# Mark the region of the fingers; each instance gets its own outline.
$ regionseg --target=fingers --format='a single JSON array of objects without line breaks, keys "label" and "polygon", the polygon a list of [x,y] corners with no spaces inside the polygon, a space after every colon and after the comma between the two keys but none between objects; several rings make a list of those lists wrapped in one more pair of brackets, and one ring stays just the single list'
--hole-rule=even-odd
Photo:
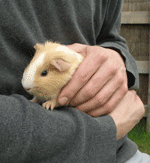
[{"label": "fingers", "polygon": [[[77,107],[80,110],[84,112],[87,112],[91,110],[96,110],[97,108],[101,109],[100,113],[103,112],[104,114],[104,111],[100,108],[104,105],[103,109],[105,106],[104,104],[108,102],[113,95],[114,101],[116,100],[118,100],[115,96],[114,92],[117,91],[120,97],[119,99],[122,99],[125,94],[126,94],[128,90],[127,83],[126,70],[123,68],[125,67],[120,67],[119,71],[115,74],[112,80],[108,80],[108,76],[111,78],[112,78],[112,72],[108,71],[108,75],[107,73],[101,73],[104,72],[103,69],[100,69],[100,72],[97,72],[92,78],[86,85],[83,89],[81,89],[79,93],[74,97],[73,102],[69,103],[74,106],[78,105],[77,104],[76,101],[83,103]],[[117,103],[115,102],[113,106],[115,106],[114,107],[110,109],[113,109],[116,107]],[[103,75],[100,76],[99,73],[103,74]],[[102,84],[104,83],[105,85],[103,86]],[[106,109],[107,111],[107,108],[105,108]]]},{"label": "fingers", "polygon": [[[122,65],[116,74],[116,70],[112,68],[110,64],[106,63],[107,64],[103,64],[99,69],[93,76],[89,81],[78,93],[72,100],[70,103],[71,106],[76,106],[85,102],[93,98],[94,98],[93,100],[89,101],[89,108],[90,106],[90,109],[93,104],[93,108],[102,106],[105,102],[107,102],[112,95],[117,89],[119,87],[123,84],[125,83],[123,82],[127,83],[126,74],[126,69]],[[82,105],[83,107],[88,105],[84,104],[86,105]],[[108,66],[105,65],[108,64]],[[81,110],[84,111],[84,109]],[[106,69],[107,66],[107,71]],[[96,94],[96,98],[95,96]],[[87,107],[86,109],[88,109]]]},{"label": "fingers", "polygon": [[[126,88],[122,88],[123,86],[118,89],[117,90],[111,97],[108,102],[103,105],[100,107],[96,109],[92,109],[94,110],[88,112],[87,114],[93,117],[98,117],[103,115],[108,114],[114,110],[123,98],[125,96],[126,92]],[[122,89],[125,89],[125,91],[122,91]]]},{"label": "fingers", "polygon": [[99,55],[99,53],[94,54],[96,55],[87,55],[87,56],[78,68],[72,77],[72,78],[69,82],[63,89],[58,98],[59,103],[62,105],[63,105],[67,102],[71,100],[76,94],[91,78],[97,71],[98,69],[106,59],[106,56],[104,55]]},{"label": "fingers", "polygon": [[69,82],[62,90],[58,98],[58,102],[62,105],[70,102],[70,106],[76,106],[76,108],[94,117],[102,115],[107,114],[114,110],[125,95],[128,89],[127,86],[127,78],[125,66],[123,61],[120,55],[116,52],[112,50],[99,47],[95,46],[88,46],[75,44],[68,46],[77,52],[81,52],[87,55],[84,60],[78,68]]},{"label": "fingers", "polygon": [[[126,78],[127,78],[125,66],[121,59],[119,57],[119,61],[115,56],[116,54],[118,55],[120,54],[114,53],[115,55],[111,55],[112,51],[109,51],[108,49],[108,56],[105,54],[106,59],[103,61],[102,62],[99,68],[96,73],[92,76],[86,85],[81,89],[80,90],[76,96],[71,100],[70,105],[72,106],[76,106],[81,104],[93,98],[99,91],[101,92],[101,97],[98,101],[104,100],[104,101],[99,103],[105,104],[103,103],[109,100],[115,90],[123,84],[124,81],[127,85],[127,81]],[[103,56],[106,52],[102,52],[103,48],[101,51],[101,55]],[[105,96],[105,99],[104,98],[104,95],[105,95],[107,94],[107,96]],[[98,103],[95,103],[94,107]],[[109,84],[109,79],[111,84]],[[104,87],[103,91],[101,89]],[[104,92],[104,94],[103,95],[102,92]],[[106,92],[104,91],[107,91],[107,93]],[[108,87],[107,85],[108,84]]]}]

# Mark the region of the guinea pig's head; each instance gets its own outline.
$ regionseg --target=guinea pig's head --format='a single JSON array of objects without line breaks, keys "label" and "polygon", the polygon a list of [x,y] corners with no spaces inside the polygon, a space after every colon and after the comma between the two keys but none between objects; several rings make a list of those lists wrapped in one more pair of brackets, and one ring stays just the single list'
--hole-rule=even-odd
[{"label": "guinea pig's head", "polygon": [[60,90],[67,82],[71,77],[68,72],[69,72],[69,68],[71,67],[71,64],[67,62],[64,58],[61,57],[61,55],[56,55],[56,53],[58,54],[59,52],[54,51],[55,47],[51,48],[53,49],[48,48],[48,49],[44,46],[40,44],[36,44],[35,47],[36,52],[33,58],[27,68],[25,69],[22,80],[22,84],[25,90],[29,93],[42,100],[42,101],[47,100],[52,97],[57,93],[58,94]]}]

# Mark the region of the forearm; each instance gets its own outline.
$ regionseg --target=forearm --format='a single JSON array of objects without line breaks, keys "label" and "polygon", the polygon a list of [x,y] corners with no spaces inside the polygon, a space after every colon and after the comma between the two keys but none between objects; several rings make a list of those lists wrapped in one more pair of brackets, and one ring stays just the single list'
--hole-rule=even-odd
[{"label": "forearm", "polygon": [[66,108],[62,108],[59,110],[49,111],[45,110],[37,104],[30,102],[21,96],[15,95],[9,97],[5,96],[0,96],[0,104],[1,102],[0,111],[0,132],[1,130],[0,139],[2,140],[0,146],[0,160],[3,160],[3,163],[9,162],[9,158],[14,163],[26,161],[27,162],[38,162],[38,160],[44,160],[52,162],[56,162],[56,159],[63,161],[73,162],[72,158],[79,162],[89,162],[95,160],[96,163],[100,160],[105,163],[107,154],[107,161],[109,160],[115,162],[116,148],[116,130],[115,123],[109,115],[98,118],[93,118],[80,111],[76,109]]}]

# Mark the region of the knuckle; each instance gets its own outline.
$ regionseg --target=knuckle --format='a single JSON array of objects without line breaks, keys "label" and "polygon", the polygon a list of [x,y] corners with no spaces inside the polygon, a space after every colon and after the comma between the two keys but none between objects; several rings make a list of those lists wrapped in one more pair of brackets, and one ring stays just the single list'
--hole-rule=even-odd
[{"label": "knuckle", "polygon": [[94,97],[96,98],[96,102],[98,107],[104,105],[106,101],[107,100],[103,97],[98,96]]},{"label": "knuckle", "polygon": [[107,103],[107,106],[105,108],[107,114],[109,114],[113,109],[113,105],[111,103]]},{"label": "knuckle", "polygon": [[123,85],[125,88],[127,85],[127,81],[125,76],[124,73],[123,73],[119,71],[116,75],[117,75],[116,78],[117,76],[117,81],[119,85]]},{"label": "knuckle", "polygon": [[108,54],[106,53],[105,52],[104,48],[97,46],[93,46],[93,48],[92,46],[90,50],[93,52],[94,52],[94,57],[96,60],[96,61],[101,63],[105,62],[108,58]]},{"label": "knuckle", "polygon": [[100,58],[104,61],[108,60],[109,57],[106,53],[102,52],[101,51],[100,55],[101,53]]},{"label": "knuckle", "polygon": [[112,106],[109,104],[107,104],[104,109],[105,109],[104,112],[104,114],[110,114],[108,113],[112,112]]},{"label": "knuckle", "polygon": [[117,82],[118,80],[118,84],[122,85],[123,84],[125,80],[123,75],[121,74],[119,74],[118,77]]},{"label": "knuckle", "polygon": [[90,76],[86,73],[82,72],[83,73],[78,74],[78,78],[81,83],[84,84],[85,84],[89,77]]},{"label": "knuckle", "polygon": [[84,90],[84,98],[85,96],[88,100],[89,99],[93,98],[95,94],[94,91],[90,90],[92,89],[86,88]]},{"label": "knuckle", "polygon": [[100,47],[99,51],[98,55],[99,53],[99,57],[103,62],[107,60],[108,60],[109,56],[102,47],[101,49]]},{"label": "knuckle", "polygon": [[128,88],[127,84],[124,84],[122,87],[122,94],[124,95],[128,92]]},{"label": "knuckle", "polygon": [[127,93],[128,91],[128,86],[126,82],[123,87],[124,92]]},{"label": "knuckle", "polygon": [[89,115],[93,117],[98,117],[102,114],[100,114],[98,109],[97,109],[95,110],[94,110],[90,112],[88,112],[88,116]]},{"label": "knuckle", "polygon": [[117,71],[117,67],[112,63],[110,61],[108,68],[110,72],[110,74],[115,75]]}]

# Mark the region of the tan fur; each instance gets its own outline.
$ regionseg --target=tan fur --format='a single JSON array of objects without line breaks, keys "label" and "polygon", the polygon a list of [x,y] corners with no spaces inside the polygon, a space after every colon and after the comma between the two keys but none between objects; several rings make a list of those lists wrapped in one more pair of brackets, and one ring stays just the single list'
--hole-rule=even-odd
[{"label": "tan fur", "polygon": [[[31,101],[36,102],[41,102],[43,103],[43,107],[47,109],[51,108],[52,111],[54,107],[60,106],[57,100],[57,98],[59,93],[62,88],[71,78],[76,69],[84,58],[81,54],[77,54],[81,56],[81,60],[80,62],[76,56],[77,55],[69,55],[62,51],[58,51],[54,50],[61,44],[51,42],[47,42],[44,44],[36,44],[34,47],[36,51],[36,52],[28,67],[25,69],[24,73],[26,73],[27,72],[30,65],[44,52],[46,52],[46,56],[44,57],[44,61],[43,65],[37,68],[35,73],[34,84],[34,88],[33,86],[30,90],[26,90],[31,94],[34,95],[34,99]],[[63,71],[59,70],[57,66],[55,64],[55,60],[57,63],[57,59],[62,61],[65,66],[64,69],[66,71]],[[47,76],[41,76],[41,72],[45,70],[49,71],[48,72]]]}]

